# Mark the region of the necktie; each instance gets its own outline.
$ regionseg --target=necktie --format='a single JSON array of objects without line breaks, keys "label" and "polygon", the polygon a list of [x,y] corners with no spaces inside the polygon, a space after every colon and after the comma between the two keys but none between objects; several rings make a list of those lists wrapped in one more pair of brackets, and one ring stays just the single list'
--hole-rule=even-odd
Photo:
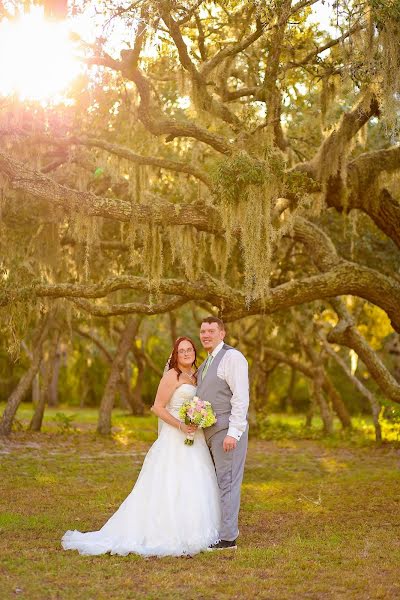
[{"label": "necktie", "polygon": [[213,359],[213,355],[211,354],[210,354],[207,359],[204,367],[202,373],[202,380],[205,378],[206,374],[211,363]]}]

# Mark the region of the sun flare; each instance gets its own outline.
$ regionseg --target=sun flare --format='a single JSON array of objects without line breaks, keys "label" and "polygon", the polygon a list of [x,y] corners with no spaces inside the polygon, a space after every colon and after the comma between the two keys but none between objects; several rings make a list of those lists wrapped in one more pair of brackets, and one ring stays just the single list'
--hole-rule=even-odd
[{"label": "sun flare", "polygon": [[22,100],[33,100],[52,103],[62,101],[64,92],[69,84],[78,74],[80,70],[79,63],[75,55],[73,44],[69,37],[68,26],[66,22],[58,22],[46,20],[40,7],[33,7],[31,11],[14,20],[3,20],[0,24],[0,95],[6,96],[15,94]]}]

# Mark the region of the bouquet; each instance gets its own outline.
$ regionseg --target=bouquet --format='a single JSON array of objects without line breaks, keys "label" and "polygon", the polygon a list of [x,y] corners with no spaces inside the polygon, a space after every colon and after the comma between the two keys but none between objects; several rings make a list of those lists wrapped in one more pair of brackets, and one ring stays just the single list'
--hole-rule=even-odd
[{"label": "bouquet", "polygon": [[[198,396],[194,396],[191,400],[184,401],[179,410],[179,417],[184,421],[186,425],[193,424],[200,428],[205,428],[211,426],[216,423],[217,419],[213,410],[210,402],[201,400]],[[188,434],[184,443],[187,445],[194,445],[194,434]]]}]

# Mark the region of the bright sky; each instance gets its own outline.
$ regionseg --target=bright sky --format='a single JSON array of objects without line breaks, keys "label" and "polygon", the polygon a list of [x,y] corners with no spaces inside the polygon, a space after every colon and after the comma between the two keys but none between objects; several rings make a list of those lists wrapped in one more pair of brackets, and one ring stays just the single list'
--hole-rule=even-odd
[{"label": "bright sky", "polygon": [[334,0],[325,0],[325,3],[321,0],[312,6],[312,16],[309,18],[313,21],[320,24],[321,28],[331,33],[331,35],[334,35],[336,31],[336,28],[331,26],[330,23],[335,14],[334,7],[333,9]]},{"label": "bright sky", "polygon": [[[120,51],[127,43],[121,44],[121,37],[132,43],[136,28],[130,24],[129,28],[115,21],[104,31],[104,16],[96,14],[94,3],[88,3],[86,10],[73,19],[62,22],[46,21],[43,17],[43,7],[33,6],[31,11],[12,23],[4,19],[0,24],[0,95],[16,94],[20,98],[38,100],[44,104],[61,102],[63,92],[82,69],[77,52],[77,48],[68,36],[72,29],[85,41],[90,42],[102,34],[107,39],[107,48],[114,56],[118,56]],[[322,29],[329,30],[332,35],[337,35],[336,29],[328,24],[334,13],[333,0],[320,0],[313,8],[311,20],[319,23]]]},{"label": "bright sky", "polygon": [[62,91],[78,74],[81,68],[77,59],[73,44],[69,38],[69,26],[67,22],[53,22],[45,21],[43,17],[43,9],[37,6],[32,8],[31,12],[11,23],[4,19],[0,24],[0,93],[4,95],[10,95],[14,93],[22,100],[28,99],[45,101],[50,99],[55,102],[60,101]]}]

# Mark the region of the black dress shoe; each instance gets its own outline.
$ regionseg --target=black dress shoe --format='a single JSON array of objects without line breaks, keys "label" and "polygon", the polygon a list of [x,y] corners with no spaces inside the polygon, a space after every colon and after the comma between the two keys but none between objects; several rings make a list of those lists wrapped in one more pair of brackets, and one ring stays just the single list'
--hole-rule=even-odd
[{"label": "black dress shoe", "polygon": [[207,548],[207,552],[208,551],[222,550],[237,549],[237,547],[236,540],[230,541],[224,540],[220,540],[215,543],[211,545]]}]

